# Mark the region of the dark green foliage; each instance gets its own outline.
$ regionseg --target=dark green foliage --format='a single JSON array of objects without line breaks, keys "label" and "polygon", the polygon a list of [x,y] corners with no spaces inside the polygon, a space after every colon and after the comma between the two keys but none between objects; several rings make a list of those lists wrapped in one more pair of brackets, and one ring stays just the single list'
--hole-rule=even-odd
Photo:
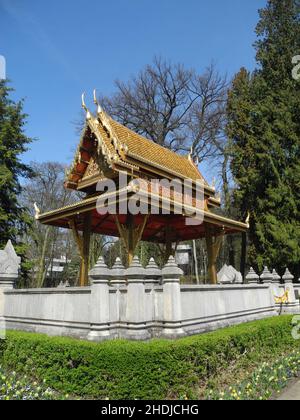
[{"label": "dark green foliage", "polygon": [[88,398],[131,399],[152,399],[198,397],[197,388],[229,370],[242,361],[244,366],[263,359],[263,357],[270,359],[300,346],[291,336],[291,317],[278,317],[271,319],[245,324],[215,332],[174,341],[155,340],[149,343],[118,341],[114,341],[96,344],[64,338],[51,338],[41,335],[17,332],[8,332],[7,341],[0,342],[2,357],[1,364],[8,369],[14,369],[20,374],[26,374],[40,380],[46,379],[49,387],[61,392]]},{"label": "dark green foliage", "polygon": [[[33,175],[29,167],[21,162],[20,157],[26,150],[32,139],[28,138],[24,133],[24,127],[27,116],[23,112],[23,102],[21,101],[16,103],[9,98],[12,89],[8,87],[6,81],[2,80],[0,83],[0,248],[3,248],[9,239],[15,242],[18,237],[22,236],[27,227],[30,222],[30,218],[28,214],[18,201],[18,196],[21,191],[21,186],[20,182],[21,178],[27,178]],[[23,255],[25,251],[25,245],[19,242],[19,246],[16,249],[19,255]]]},{"label": "dark green foliage", "polygon": [[294,273],[299,276],[300,246],[300,82],[292,78],[292,58],[300,53],[300,0],[269,0],[267,7],[260,12],[261,19],[257,27],[258,40],[256,44],[258,68],[252,75],[243,68],[235,77],[228,101],[228,121],[227,132],[232,144],[232,172],[237,184],[236,199],[242,217],[246,217],[248,210],[251,214],[249,262],[260,270],[265,263],[282,273],[287,265]]}]

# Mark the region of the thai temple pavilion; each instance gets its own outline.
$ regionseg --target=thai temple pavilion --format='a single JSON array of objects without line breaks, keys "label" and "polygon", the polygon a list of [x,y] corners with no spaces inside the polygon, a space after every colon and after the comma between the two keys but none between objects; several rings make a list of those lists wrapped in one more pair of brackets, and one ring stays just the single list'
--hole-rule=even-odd
[{"label": "thai temple pavilion", "polygon": [[[215,214],[213,210],[221,205],[220,200],[216,196],[215,188],[208,185],[191,157],[181,156],[137,134],[112,119],[100,106],[94,93],[94,100],[97,105],[97,116],[93,115],[86,106],[83,97],[82,104],[86,112],[86,122],[73,164],[67,174],[65,187],[85,193],[85,198],[71,205],[42,214],[37,210],[36,218],[43,224],[72,229],[77,243],[81,259],[80,286],[88,285],[90,234],[94,233],[123,238],[128,254],[128,264],[130,264],[139,241],[147,241],[164,245],[166,260],[173,253],[174,245],[184,241],[206,237],[210,282],[214,284],[217,282],[216,263],[223,235],[247,231],[248,224],[239,222]],[[116,205],[118,209],[123,199],[128,200],[131,194],[136,193],[135,189],[130,187],[134,179],[142,179],[149,182],[154,179],[191,181],[193,192],[197,182],[201,181],[203,186],[203,222],[199,224],[186,224],[187,216],[184,210],[179,215],[171,205],[171,214],[163,214],[162,210],[163,194],[160,189],[158,204],[159,211],[133,215],[119,212],[100,212],[97,203],[99,196],[105,197],[109,192],[97,192],[98,181],[115,180],[120,189]],[[120,173],[126,174],[129,180],[125,195],[118,183]],[[173,194],[173,206],[176,199]]]}]

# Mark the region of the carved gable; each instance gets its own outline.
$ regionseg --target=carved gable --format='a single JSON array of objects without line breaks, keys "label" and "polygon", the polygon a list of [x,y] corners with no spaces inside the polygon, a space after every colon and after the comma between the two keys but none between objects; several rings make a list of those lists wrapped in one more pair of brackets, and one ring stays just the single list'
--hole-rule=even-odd
[{"label": "carved gable", "polygon": [[84,174],[83,179],[84,180],[88,179],[87,178],[99,176],[103,176],[103,171],[100,166],[98,160],[95,156],[90,157],[90,161],[88,166]]}]

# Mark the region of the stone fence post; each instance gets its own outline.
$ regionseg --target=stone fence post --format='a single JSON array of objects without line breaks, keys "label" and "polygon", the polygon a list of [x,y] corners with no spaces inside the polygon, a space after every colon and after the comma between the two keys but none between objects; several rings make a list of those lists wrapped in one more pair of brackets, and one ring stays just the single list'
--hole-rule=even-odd
[{"label": "stone fence post", "polygon": [[260,278],[263,284],[267,284],[272,285],[273,283],[273,274],[269,271],[268,267],[264,267],[263,273],[261,274]]},{"label": "stone fence post", "polygon": [[19,270],[21,262],[21,258],[17,256],[17,255],[11,242],[9,240],[4,250],[0,252],[0,289],[13,289],[19,277]]},{"label": "stone fence post", "polygon": [[258,284],[260,279],[259,275],[255,272],[255,270],[251,267],[248,274],[247,275],[245,279],[248,284]]},{"label": "stone fence post", "polygon": [[278,272],[274,269],[272,273],[273,277],[273,284],[277,286],[280,286],[281,280],[281,276],[277,273]]},{"label": "stone fence post", "polygon": [[147,266],[145,272],[145,285],[151,287],[157,286],[157,285],[161,284],[162,274],[161,270],[159,268],[155,262],[154,258],[151,258],[148,265]]},{"label": "stone fence post", "polygon": [[299,305],[299,301],[297,301],[293,284],[294,277],[287,268],[286,271],[283,277],[282,278],[284,282],[285,288],[285,292],[289,293],[288,294],[288,305],[294,306],[298,306]]},{"label": "stone fence post", "polygon": [[87,339],[94,341],[98,341],[105,340],[110,338],[110,325],[109,327],[110,318],[109,291],[110,271],[104,262],[103,257],[100,257],[95,267],[90,271],[89,275],[91,283],[90,315],[91,329]]},{"label": "stone fence post", "polygon": [[164,326],[163,335],[168,338],[177,338],[186,334],[184,332],[181,325],[182,317],[181,294],[180,283],[180,278],[183,274],[183,271],[177,265],[173,256],[171,256],[168,262],[162,270],[163,284],[163,304],[164,322]]},{"label": "stone fence post", "polygon": [[121,287],[126,285],[125,267],[124,267],[120,258],[118,257],[115,262],[115,263],[111,269],[111,280],[110,282],[111,286],[115,287],[119,289]]},{"label": "stone fence post", "polygon": [[4,291],[8,289],[13,289],[19,277],[19,270],[21,262],[21,258],[17,256],[17,255],[11,242],[9,240],[5,248],[5,249],[0,251],[0,337],[4,336],[5,324],[4,316],[5,304],[4,295]]},{"label": "stone fence post", "polygon": [[146,306],[145,283],[146,270],[142,266],[137,256],[133,260],[131,266],[126,271],[126,276],[128,283],[127,292],[126,319],[128,328],[127,333],[129,339],[144,340],[151,338],[150,334],[146,328]]},{"label": "stone fence post", "polygon": [[115,303],[115,308],[114,308],[116,319],[119,321],[123,315],[126,309],[124,308],[122,298],[122,290],[127,286],[126,278],[126,274],[125,276],[126,271],[124,266],[120,258],[118,257],[110,271],[111,273],[110,284],[115,290],[115,294],[116,298]]}]

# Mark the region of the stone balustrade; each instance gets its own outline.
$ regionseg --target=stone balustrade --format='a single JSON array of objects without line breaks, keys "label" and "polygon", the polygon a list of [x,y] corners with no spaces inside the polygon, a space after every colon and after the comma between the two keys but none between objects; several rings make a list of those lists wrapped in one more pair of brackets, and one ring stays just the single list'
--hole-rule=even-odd
[{"label": "stone balustrade", "polygon": [[[293,277],[288,269],[282,278],[275,271],[270,272],[267,266],[259,276],[252,267],[247,275],[245,284],[198,285],[182,285],[180,281],[183,274],[172,256],[161,270],[152,258],[146,268],[141,265],[139,259],[135,257],[130,267],[126,269],[118,258],[112,268],[108,268],[101,256],[89,274],[91,286],[82,288],[69,287],[69,284],[60,284],[58,288],[46,289],[15,289],[20,262],[10,242],[4,250],[0,252],[0,320],[5,321],[6,328],[82,338],[94,341],[122,338],[133,340],[147,340],[154,337],[177,338],[240,323],[277,315],[281,312],[300,312],[298,295],[300,289],[297,284],[293,284]],[[277,305],[275,297],[285,296],[288,298],[284,304]]]},{"label": "stone balustrade", "polygon": [[280,308],[280,312],[287,313],[300,313],[299,300],[300,282],[294,283],[294,276],[290,272],[288,267],[282,277],[277,273],[275,269],[271,272],[268,267],[264,267],[262,274],[260,276],[256,273],[252,267],[251,267],[249,272],[245,278],[247,283],[252,284],[269,284],[275,300],[275,305]]}]

